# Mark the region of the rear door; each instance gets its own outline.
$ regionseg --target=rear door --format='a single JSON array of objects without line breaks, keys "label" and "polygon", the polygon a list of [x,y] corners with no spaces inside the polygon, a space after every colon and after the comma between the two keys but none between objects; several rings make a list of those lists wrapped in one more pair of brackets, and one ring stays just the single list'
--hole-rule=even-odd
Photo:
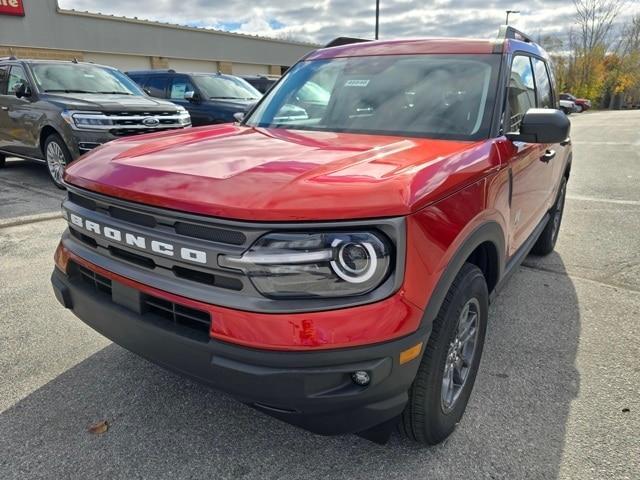
[{"label": "rear door", "polygon": [[8,110],[9,100],[7,97],[7,86],[10,66],[6,65],[0,65],[0,150],[5,149],[9,142],[9,123]]},{"label": "rear door", "polygon": [[[552,166],[542,157],[548,146],[523,142],[513,142],[514,150],[510,163],[513,185],[512,190],[510,242],[509,254],[511,255],[520,248],[532,233],[548,209],[549,185],[552,173]],[[509,131],[514,132],[519,131],[521,121],[526,111],[537,106],[537,94],[533,67],[530,56],[515,53],[513,57],[507,94],[507,111],[509,115]]]}]

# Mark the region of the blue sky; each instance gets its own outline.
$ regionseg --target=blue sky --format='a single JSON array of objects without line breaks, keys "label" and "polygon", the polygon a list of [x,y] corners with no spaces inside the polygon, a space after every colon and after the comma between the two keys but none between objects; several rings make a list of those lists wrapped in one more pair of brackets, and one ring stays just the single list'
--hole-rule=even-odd
[{"label": "blue sky", "polygon": [[[206,28],[214,28],[243,33],[321,43],[337,36],[373,37],[374,17],[375,0],[272,0],[268,2],[258,2],[229,0],[92,0],[59,0],[61,7],[162,21]],[[381,0],[381,38],[431,36],[491,37],[495,34],[499,25],[504,22],[506,9],[520,10],[520,14],[512,15],[510,23],[534,36],[552,33],[565,34],[573,23],[574,8],[572,0],[433,0],[429,1],[407,0]],[[640,12],[640,0],[629,0],[620,22]]]}]

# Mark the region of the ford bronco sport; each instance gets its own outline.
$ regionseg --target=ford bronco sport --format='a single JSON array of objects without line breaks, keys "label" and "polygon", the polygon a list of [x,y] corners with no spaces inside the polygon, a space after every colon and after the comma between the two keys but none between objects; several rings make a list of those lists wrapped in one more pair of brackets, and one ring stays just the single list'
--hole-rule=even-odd
[{"label": "ford bronco sport", "polygon": [[88,63],[64,61],[27,60],[11,57],[0,59],[0,167],[4,166],[6,157],[19,157],[46,163],[51,180],[59,188],[63,188],[62,177],[64,167],[81,155],[111,140],[125,136],[171,129],[181,129],[191,124],[187,110],[168,102],[147,97],[127,76],[114,68]]},{"label": "ford bronco sport", "polygon": [[[58,300],[91,327],[126,348],[161,365],[233,394],[241,401],[285,421],[322,434],[356,433],[382,443],[396,425],[414,440],[434,445],[448,436],[461,419],[472,390],[484,345],[489,303],[527,253],[549,254],[558,236],[571,160],[568,118],[559,110],[547,54],[522,33],[504,27],[498,40],[427,39],[359,42],[316,50],[297,62],[241,122],[116,140],[69,166],[64,177],[69,192],[62,206],[69,225],[56,252],[52,284]],[[310,82],[327,92],[324,105],[300,106],[296,94]]]}]

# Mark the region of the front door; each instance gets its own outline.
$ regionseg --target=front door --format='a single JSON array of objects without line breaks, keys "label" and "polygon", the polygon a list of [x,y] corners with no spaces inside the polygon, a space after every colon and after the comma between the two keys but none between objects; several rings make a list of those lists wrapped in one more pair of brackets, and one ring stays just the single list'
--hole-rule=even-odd
[{"label": "front door", "polygon": [[[550,185],[552,181],[552,167],[545,157],[547,146],[522,142],[513,142],[513,152],[510,164],[513,186],[510,216],[511,228],[509,254],[512,255],[528,239],[544,216],[549,207]],[[528,109],[537,107],[536,92],[533,70],[530,57],[516,54],[513,58],[508,91],[508,108],[509,118],[508,127],[511,132],[518,131],[523,116]]]}]

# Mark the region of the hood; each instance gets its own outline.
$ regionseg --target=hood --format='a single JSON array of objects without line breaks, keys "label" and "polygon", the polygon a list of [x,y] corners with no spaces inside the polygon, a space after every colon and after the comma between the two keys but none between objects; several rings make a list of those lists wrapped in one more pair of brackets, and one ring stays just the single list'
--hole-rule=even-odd
[{"label": "hood", "polygon": [[167,101],[146,96],[128,95],[83,94],[78,93],[60,94],[43,94],[42,98],[70,110],[88,110],[108,112],[135,111],[143,110],[152,112],[157,111],[176,111],[176,106],[172,103]]},{"label": "hood", "polygon": [[476,178],[491,166],[491,142],[466,142],[355,134],[276,129],[259,129],[231,124],[226,124],[118,139],[94,150],[66,168],[65,182],[107,195],[164,208],[230,219],[263,221],[334,220],[393,216],[411,213],[460,185],[461,180]]}]

